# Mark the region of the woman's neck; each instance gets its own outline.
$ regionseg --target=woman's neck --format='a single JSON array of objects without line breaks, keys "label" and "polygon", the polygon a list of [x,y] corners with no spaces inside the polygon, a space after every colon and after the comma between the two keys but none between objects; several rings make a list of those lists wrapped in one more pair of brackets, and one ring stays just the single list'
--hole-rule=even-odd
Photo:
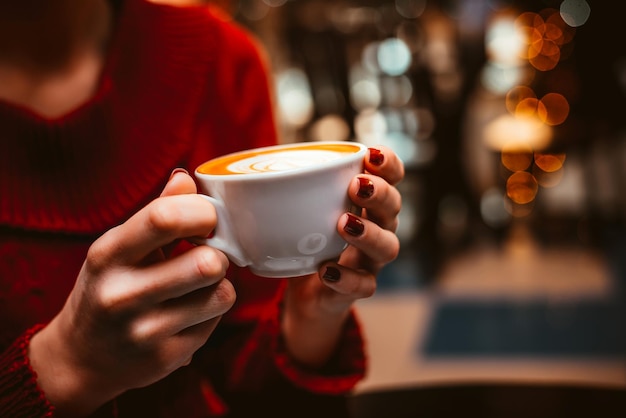
[{"label": "woman's neck", "polygon": [[0,0],[0,98],[32,109],[42,115],[52,117],[64,114],[89,98],[97,86],[107,43],[112,27],[112,18],[107,0],[58,0],[54,1],[24,0]]}]

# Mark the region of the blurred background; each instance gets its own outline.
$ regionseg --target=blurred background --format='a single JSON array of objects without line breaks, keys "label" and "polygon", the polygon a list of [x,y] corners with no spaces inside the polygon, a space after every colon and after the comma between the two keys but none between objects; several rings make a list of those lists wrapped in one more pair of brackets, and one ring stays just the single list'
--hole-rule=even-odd
[{"label": "blurred background", "polygon": [[[546,399],[531,391],[523,396],[544,400],[540,408],[554,416],[565,410],[570,417],[585,410],[584,396],[572,388],[599,389],[623,399],[626,377],[626,52],[618,2],[574,0],[214,0],[230,16],[253,32],[266,50],[272,69],[276,107],[282,142],[340,140],[386,145],[394,149],[406,164],[407,176],[398,186],[404,198],[398,233],[402,246],[400,257],[381,273],[377,295],[358,304],[366,332],[371,360],[369,375],[356,390],[358,416],[376,416],[377,394],[438,387],[512,387],[568,389]],[[508,407],[473,393],[484,413]],[[524,403],[509,399],[523,415],[539,416]],[[403,411],[413,411],[404,398]]]}]

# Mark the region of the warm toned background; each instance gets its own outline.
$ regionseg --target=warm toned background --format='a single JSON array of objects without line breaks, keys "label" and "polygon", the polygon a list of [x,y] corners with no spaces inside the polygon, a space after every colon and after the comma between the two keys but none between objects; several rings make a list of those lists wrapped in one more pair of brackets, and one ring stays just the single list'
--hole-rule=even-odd
[{"label": "warm toned background", "polygon": [[[626,383],[626,65],[622,18],[616,2],[589,2],[582,0],[489,1],[483,0],[224,0],[217,3],[233,18],[254,32],[267,50],[275,85],[277,113],[283,141],[350,140],[391,145],[405,161],[408,177],[399,185],[404,201],[399,233],[403,248],[400,257],[381,274],[378,294],[358,304],[371,356],[370,375],[357,387],[356,398],[394,391],[455,387],[526,388],[516,403],[515,394],[487,391],[481,395],[471,392],[458,398],[459,410],[478,406],[467,399],[484,395],[483,410],[507,410],[501,405],[517,405],[525,416],[536,416],[536,410],[523,408],[534,399],[547,416],[574,416],[578,413],[605,417],[624,410]],[[431,392],[418,396],[425,409],[443,399]],[[549,395],[528,391],[528,387],[555,389]],[[413,412],[409,395],[404,410]],[[580,393],[571,388],[601,391]]]}]

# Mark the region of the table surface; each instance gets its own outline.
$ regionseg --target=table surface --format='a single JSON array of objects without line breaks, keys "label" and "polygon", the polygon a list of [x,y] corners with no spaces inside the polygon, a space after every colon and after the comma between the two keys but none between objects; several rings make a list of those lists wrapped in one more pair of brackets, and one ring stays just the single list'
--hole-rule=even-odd
[{"label": "table surface", "polygon": [[[542,384],[626,388],[626,264],[622,257],[610,257],[588,249],[570,248],[539,249],[536,243],[522,241],[503,248],[474,248],[454,258],[431,285],[419,286],[415,277],[419,269],[414,257],[401,257],[381,273],[379,290],[374,296],[357,302],[357,311],[363,326],[369,358],[368,375],[356,388],[357,394],[411,387],[447,384],[495,382],[515,384]],[[626,240],[616,253],[622,254],[626,247]]]}]

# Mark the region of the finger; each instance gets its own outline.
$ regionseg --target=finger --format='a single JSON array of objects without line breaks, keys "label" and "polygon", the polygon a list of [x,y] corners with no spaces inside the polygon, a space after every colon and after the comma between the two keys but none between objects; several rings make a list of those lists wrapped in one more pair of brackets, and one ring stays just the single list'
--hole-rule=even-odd
[{"label": "finger", "polygon": [[222,252],[207,246],[198,246],[176,257],[132,271],[132,277],[125,275],[116,280],[109,280],[103,283],[100,288],[100,301],[103,307],[114,312],[121,312],[153,305],[191,293],[199,289],[213,285],[224,277],[229,264],[227,257]]},{"label": "finger", "polygon": [[221,316],[219,316],[185,329],[180,332],[170,339],[167,348],[174,350],[181,350],[181,348],[188,352],[193,353],[205,345],[207,341],[221,320]]},{"label": "finger", "polygon": [[327,263],[321,266],[319,273],[323,283],[335,293],[337,294],[331,302],[337,303],[342,300],[351,301],[372,296],[376,290],[377,284],[375,275],[365,270],[357,270],[335,263]]},{"label": "finger", "polygon": [[197,188],[195,183],[193,179],[185,169],[181,168],[175,168],[172,172],[168,181],[161,194],[161,196],[169,196],[179,194],[192,194],[197,192]]},{"label": "finger", "polygon": [[389,147],[379,145],[369,148],[365,158],[364,165],[367,172],[377,175],[383,178],[392,185],[399,183],[404,177],[405,172],[403,163],[399,158],[396,153],[392,151]]},{"label": "finger", "polygon": [[133,265],[139,262],[153,251],[177,239],[198,236],[208,236],[215,226],[216,222],[216,212],[212,204],[198,195],[194,194],[161,197],[154,200],[124,223],[108,231],[92,245],[88,258],[94,268],[107,266],[111,264]]},{"label": "finger", "polygon": [[380,227],[375,223],[369,220],[358,217],[350,213],[346,213],[340,219],[338,223],[338,232],[349,244],[363,253],[371,260],[376,263],[387,263],[393,261],[397,256],[399,252],[399,241],[395,233]]},{"label": "finger", "polygon": [[[170,196],[180,194],[192,194],[197,193],[197,188],[193,178],[189,175],[188,171],[183,168],[175,168],[172,172],[168,181],[161,194],[161,197],[166,196]],[[171,243],[164,246],[162,250],[165,255],[169,255],[178,244],[179,239]]]},{"label": "finger", "polygon": [[221,316],[229,310],[234,304],[236,297],[235,291],[230,281],[223,279],[212,286],[204,288],[178,298],[169,300],[146,312],[134,322],[131,331],[131,339],[140,345],[151,345],[182,332],[187,329]]},{"label": "finger", "polygon": [[401,209],[401,195],[399,191],[380,177],[374,175],[362,174],[355,178],[349,187],[349,195],[353,202],[359,207],[366,209],[367,218],[378,224],[383,228],[395,232],[398,222],[397,217]]},{"label": "finger", "polygon": [[172,363],[168,366],[167,374],[183,366],[187,365],[192,361],[193,355],[198,349],[205,345],[208,339],[215,329],[220,321],[221,317],[217,317],[185,329],[179,333],[164,341],[160,348],[159,359],[173,359]]}]

